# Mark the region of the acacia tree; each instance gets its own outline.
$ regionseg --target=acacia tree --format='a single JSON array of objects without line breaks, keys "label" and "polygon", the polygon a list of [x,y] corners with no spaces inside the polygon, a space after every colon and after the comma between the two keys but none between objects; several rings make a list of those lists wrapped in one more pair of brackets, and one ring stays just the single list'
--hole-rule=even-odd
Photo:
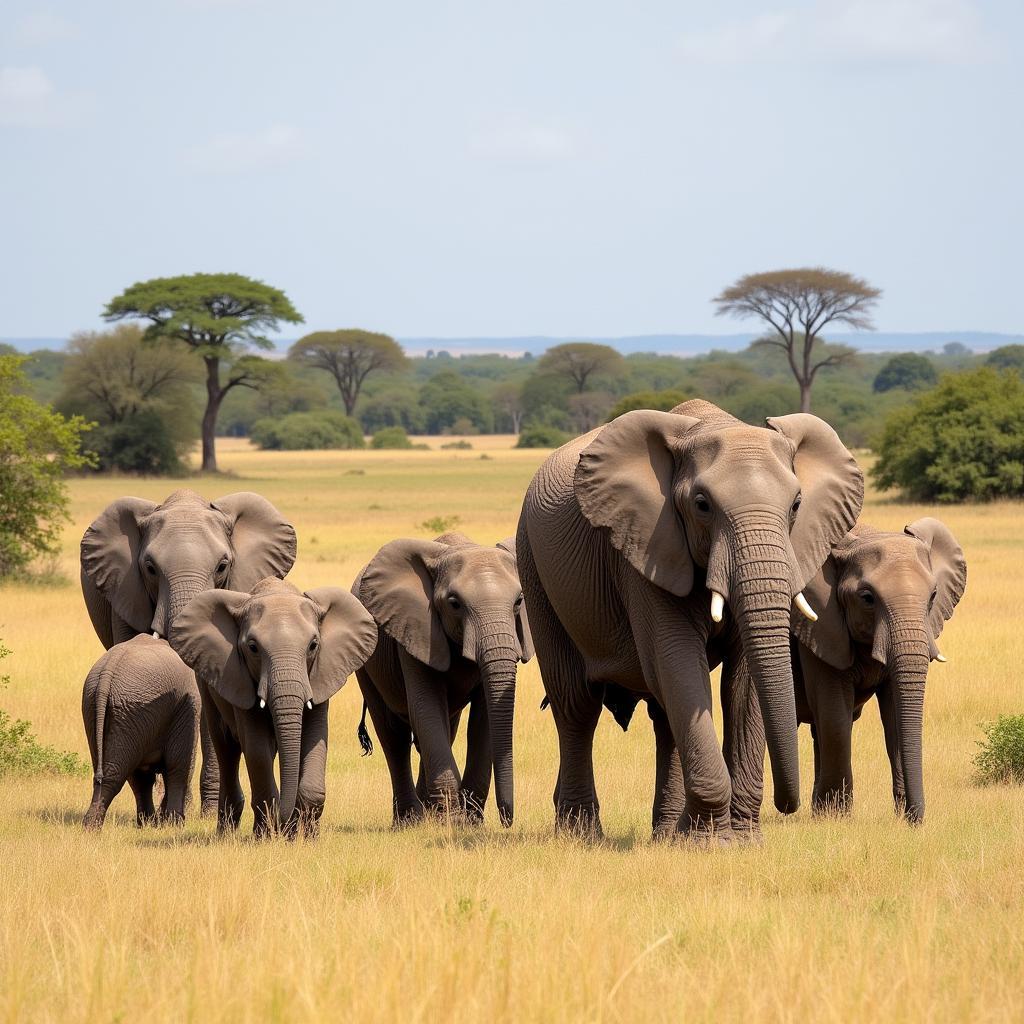
[{"label": "acacia tree", "polygon": [[408,360],[400,345],[389,335],[358,329],[313,332],[293,344],[289,352],[289,357],[312,367],[329,372],[334,378],[345,406],[346,414],[352,416],[365,380],[372,372],[384,370],[399,371],[408,367]]},{"label": "acacia tree", "polygon": [[[191,351],[203,359],[206,371],[206,405],[202,422],[202,470],[217,472],[215,441],[217,417],[225,396],[236,387],[260,388],[273,373],[273,364],[263,358],[244,354],[249,347],[274,348],[264,332],[276,330],[280,323],[299,323],[304,321],[284,292],[240,274],[198,274],[159,278],[135,284],[108,303],[102,314],[107,321],[137,319],[148,322],[145,339],[173,338],[189,346]],[[227,380],[221,380],[222,363],[227,367]]]},{"label": "acacia tree", "polygon": [[770,333],[753,344],[777,347],[783,351],[800,389],[800,409],[809,413],[811,406],[811,389],[816,376],[822,369],[843,365],[854,357],[854,350],[846,346],[831,345],[826,354],[813,352],[822,330],[829,324],[840,324],[856,330],[873,330],[872,311],[882,293],[862,279],[844,272],[817,267],[782,270],[746,275],[715,297],[716,315],[727,315],[738,319],[757,318],[769,326]]},{"label": "acacia tree", "polygon": [[571,381],[578,395],[583,393],[592,377],[613,373],[623,368],[624,361],[620,353],[610,346],[580,341],[564,343],[554,346],[546,351],[538,362],[537,369],[539,373],[548,373],[564,377]]}]

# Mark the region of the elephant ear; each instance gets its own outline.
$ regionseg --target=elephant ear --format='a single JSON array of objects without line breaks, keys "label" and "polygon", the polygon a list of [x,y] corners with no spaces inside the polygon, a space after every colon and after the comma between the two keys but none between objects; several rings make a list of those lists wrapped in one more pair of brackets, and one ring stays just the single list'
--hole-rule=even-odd
[{"label": "elephant ear", "polygon": [[906,534],[919,540],[928,548],[932,571],[937,580],[936,598],[929,617],[933,640],[940,635],[945,621],[951,617],[964,592],[967,578],[967,567],[962,549],[949,529],[939,520],[926,516],[904,527]]},{"label": "elephant ear", "polygon": [[799,641],[805,645],[817,658],[837,669],[846,670],[853,664],[854,652],[844,614],[838,598],[838,584],[842,576],[841,562],[831,553],[819,571],[804,589],[804,594],[818,618],[813,623],[795,608],[792,613],[792,628]]},{"label": "elephant ear", "polygon": [[432,566],[447,550],[445,546],[429,541],[402,539],[385,544],[363,572],[359,597],[378,624],[415,659],[439,671],[445,671],[451,666],[449,640],[434,606],[434,579]]},{"label": "elephant ear", "polygon": [[575,474],[575,493],[582,512],[593,526],[607,528],[611,544],[648,580],[676,596],[687,596],[693,587],[694,571],[682,520],[678,513],[673,492],[679,445],[687,432],[702,421],[692,416],[638,409],[621,415],[604,427],[581,452]]},{"label": "elephant ear", "polygon": [[143,539],[140,523],[157,508],[156,503],[135,497],[123,497],[110,504],[88,528],[82,538],[80,552],[84,590],[88,581],[109,603],[116,614],[134,630],[141,633],[150,631],[154,608],[153,602],[146,588],[138,563]]},{"label": "elephant ear", "polygon": [[[526,608],[525,601],[521,601],[516,617],[517,636],[520,649],[520,660],[525,664],[533,658],[535,653]],[[514,569],[518,578],[518,571],[515,535],[497,543],[496,547],[509,553],[513,557]]]},{"label": "elephant ear", "polygon": [[269,576],[283,579],[291,569],[296,558],[297,540],[294,528],[267,499],[253,492],[237,492],[217,499],[212,506],[224,514],[230,524],[233,559],[227,586],[237,591],[250,591],[261,580]]},{"label": "elephant ear", "polygon": [[374,652],[378,637],[378,628],[373,618],[356,597],[341,588],[333,587],[321,587],[306,592],[305,596],[316,606],[320,619],[320,645],[310,678],[314,704],[319,704],[329,699],[343,686],[353,671],[362,667]]},{"label": "elephant ear", "polygon": [[256,685],[238,650],[238,618],[251,595],[227,590],[210,590],[199,594],[190,601],[171,623],[169,641],[171,646],[202,682],[231,704],[243,710],[251,709],[256,699]]},{"label": "elephant ear", "polygon": [[802,502],[791,533],[791,542],[796,558],[795,574],[793,582],[794,594],[804,589],[817,574],[830,552],[854,526],[862,508],[864,489],[863,475],[853,456],[827,422],[810,414],[800,413],[766,419],[767,425],[787,437],[794,447],[794,469],[801,483]]}]

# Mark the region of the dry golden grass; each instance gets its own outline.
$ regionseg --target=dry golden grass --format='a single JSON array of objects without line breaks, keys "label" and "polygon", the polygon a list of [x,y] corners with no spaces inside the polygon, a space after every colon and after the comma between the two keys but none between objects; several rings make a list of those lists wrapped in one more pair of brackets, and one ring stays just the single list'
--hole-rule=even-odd
[{"label": "dry golden grass", "polygon": [[[652,846],[648,839],[653,740],[642,725],[623,735],[608,718],[600,728],[596,754],[607,841],[593,847],[553,837],[550,795],[557,763],[551,716],[538,710],[541,688],[535,663],[521,671],[517,718],[517,819],[510,832],[499,829],[491,807],[483,830],[454,833],[437,824],[392,834],[387,776],[382,754],[361,760],[355,734],[359,690],[351,683],[333,703],[327,811],[318,843],[254,843],[246,833],[224,840],[194,817],[181,832],[134,829],[131,793],[123,792],[98,837],[79,828],[91,790],[87,778],[0,782],[0,1011],[6,1019],[113,1020],[461,1020],[1022,1020],[1024,1012],[1024,791],[1009,788],[975,789],[969,781],[978,721],[1024,708],[1020,614],[1024,512],[1014,504],[940,510],[966,549],[971,572],[967,595],[941,642],[950,664],[932,668],[926,715],[927,824],[914,831],[892,818],[881,730],[872,704],[855,733],[856,808],[851,819],[812,821],[806,807],[786,821],[768,808],[762,847],[722,849]],[[186,482],[210,497],[242,488],[260,490],[294,520],[299,534],[298,585],[347,584],[381,543],[398,535],[427,535],[415,525],[432,516],[460,516],[460,528],[484,541],[512,534],[523,490],[543,453],[509,450],[509,439],[475,439],[473,451],[318,453],[258,453],[237,442],[221,445],[222,466],[234,476]],[[75,582],[63,588],[10,586],[0,589],[0,636],[16,653],[4,664],[13,681],[0,700],[13,715],[30,719],[42,740],[88,754],[78,707],[82,680],[99,651]],[[67,529],[61,566],[76,580],[78,537],[104,503],[125,492],[160,500],[175,482],[104,479],[72,482],[74,523]],[[926,511],[871,497],[866,513],[871,523],[897,528]],[[802,735],[805,800],[810,781],[809,737]]]}]

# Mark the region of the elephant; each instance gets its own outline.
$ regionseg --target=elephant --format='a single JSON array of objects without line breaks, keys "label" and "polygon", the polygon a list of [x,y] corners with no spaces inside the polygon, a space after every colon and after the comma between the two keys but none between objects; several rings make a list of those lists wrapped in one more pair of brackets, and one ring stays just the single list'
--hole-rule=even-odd
[{"label": "elephant", "polygon": [[[514,811],[513,768],[513,722],[517,663],[531,660],[533,648],[511,539],[492,547],[476,544],[463,535],[448,533],[432,541],[401,539],[387,543],[357,577],[353,589],[380,627],[376,652],[356,674],[365,702],[388,763],[393,792],[393,822],[396,826],[422,819],[425,809],[463,814],[470,821],[481,822],[493,771],[499,819],[504,827],[512,825]],[[465,705],[470,705],[465,773],[461,777],[451,749]],[[414,740],[420,753],[420,782],[414,786],[410,767],[411,745]],[[368,753],[369,739],[362,724],[359,735]]]},{"label": "elephant", "polygon": [[[218,820],[221,831],[237,829],[245,802],[238,780],[239,760],[244,753],[254,813],[254,835],[263,838],[277,829],[292,839],[300,827],[307,838],[316,837],[325,801],[329,700],[345,683],[350,673],[367,660],[377,644],[377,628],[371,616],[351,594],[338,587],[321,587],[302,593],[288,581],[267,577],[246,594],[231,590],[208,590],[194,597],[172,622],[169,641],[182,660],[195,671],[220,770]],[[280,754],[280,793],[275,779],[274,760]]]},{"label": "elephant", "polygon": [[[560,764],[554,794],[557,828],[598,837],[602,832],[593,768],[593,737],[609,684],[648,701],[658,748],[654,824],[674,818],[674,833],[723,840],[758,830],[762,784],[746,767],[768,747],[775,783],[774,806],[788,814],[799,807],[797,728],[789,643],[791,606],[813,615],[802,592],[838,540],[854,525],[863,501],[863,476],[855,460],[829,425],[808,413],[769,418],[765,427],[748,426],[705,400],[690,400],[667,412],[632,410],[558,449],[540,466],[525,495],[517,536],[518,564],[545,689],[558,735]],[[709,666],[721,657],[725,751],[719,748],[712,720]],[[680,786],[685,799],[672,802]]]},{"label": "elephant", "polygon": [[[127,781],[135,795],[138,826],[151,822],[182,823],[194,765],[200,718],[200,697],[194,674],[164,641],[143,633],[111,647],[98,660],[88,674],[83,688],[82,712],[94,772],[92,801],[83,821],[87,829],[101,829],[109,806]],[[153,805],[153,788],[157,772],[164,777],[164,793],[159,813]]]},{"label": "elephant", "polygon": [[913,824],[923,821],[925,805],[922,766],[922,726],[926,679],[930,660],[945,661],[935,642],[965,591],[967,568],[962,549],[949,529],[936,518],[921,518],[907,525],[902,533],[883,531],[861,523],[835,546],[820,571],[808,585],[807,594],[819,616],[816,622],[793,619],[797,720],[811,725],[814,747],[815,776],[812,807],[816,811],[848,812],[854,799],[851,754],[852,728],[870,697],[877,697],[891,769],[895,807]]},{"label": "elephant", "polygon": [[[89,615],[100,641],[108,648],[141,632],[167,638],[171,621],[193,596],[207,589],[224,588],[246,591],[266,576],[285,577],[296,558],[296,531],[265,498],[250,492],[236,492],[209,502],[190,489],[179,489],[160,504],[136,497],[122,497],[111,503],[87,529],[81,541],[81,584]],[[200,777],[201,809],[210,814],[216,807],[218,789],[216,760],[204,719],[201,725],[203,763]]]}]

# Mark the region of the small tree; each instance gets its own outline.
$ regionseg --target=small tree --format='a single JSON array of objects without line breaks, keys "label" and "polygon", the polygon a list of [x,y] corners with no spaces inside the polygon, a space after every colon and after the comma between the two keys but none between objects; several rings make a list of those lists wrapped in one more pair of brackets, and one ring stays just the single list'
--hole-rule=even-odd
[{"label": "small tree", "polygon": [[661,411],[670,411],[676,406],[693,396],[678,389],[667,389],[665,390],[635,392],[627,395],[617,401],[608,412],[606,420],[610,421],[627,412],[640,409],[651,409]]},{"label": "small tree", "polygon": [[[225,396],[235,387],[261,388],[273,369],[266,359],[242,354],[251,346],[266,349],[274,348],[264,332],[277,330],[281,323],[299,323],[303,320],[283,291],[239,274],[199,274],[138,282],[107,304],[102,315],[109,321],[137,319],[149,322],[145,339],[171,338],[178,340],[203,359],[206,372],[206,406],[202,422],[202,470],[217,472],[215,440],[218,413]],[[221,379],[222,363],[228,366],[227,381]]]},{"label": "small tree", "polygon": [[289,357],[310,366],[330,373],[334,378],[345,406],[346,414],[352,416],[362,388],[368,376],[377,371],[399,371],[408,367],[408,360],[399,344],[389,335],[357,329],[314,332],[294,343],[289,351]]},{"label": "small tree", "polygon": [[943,375],[936,388],[919,394],[908,404],[887,417],[877,449],[879,457],[871,472],[881,489],[901,488],[911,500],[950,502],[1024,496],[1024,380],[1014,371],[999,372],[986,367],[977,370]]},{"label": "small tree", "polygon": [[520,434],[524,412],[523,406],[522,389],[518,382],[509,380],[498,383],[492,393],[492,401],[496,413],[504,422],[511,426],[511,433]]},{"label": "small tree", "polygon": [[911,390],[920,390],[932,387],[937,383],[938,375],[934,365],[927,357],[916,353],[901,353],[890,358],[883,366],[875,378],[873,384],[873,392],[880,393],[896,389]]},{"label": "small tree", "polygon": [[561,344],[548,349],[537,363],[537,372],[557,375],[569,379],[577,394],[583,394],[593,377],[625,372],[625,363],[620,353],[610,346],[580,341]]},{"label": "small tree", "polygon": [[23,357],[0,356],[0,578],[24,569],[33,558],[58,551],[61,520],[68,520],[68,498],[62,477],[65,471],[81,468],[90,460],[80,452],[81,434],[89,425],[78,415],[68,419],[25,396],[26,380],[21,368]]},{"label": "small tree", "polygon": [[816,358],[814,350],[822,330],[830,324],[839,324],[858,330],[874,330],[871,313],[882,293],[862,279],[846,273],[818,267],[793,269],[746,275],[724,290],[713,300],[717,315],[726,315],[739,319],[759,318],[772,332],[754,344],[777,347],[785,353],[791,370],[800,388],[801,412],[809,412],[811,408],[811,388],[818,373],[825,368],[842,365],[854,356],[854,351],[846,346],[831,346],[824,358]]},{"label": "small tree", "polygon": [[1015,369],[1024,373],[1024,345],[1018,344],[1012,344],[997,348],[990,352],[985,359],[985,364],[998,369]]}]

